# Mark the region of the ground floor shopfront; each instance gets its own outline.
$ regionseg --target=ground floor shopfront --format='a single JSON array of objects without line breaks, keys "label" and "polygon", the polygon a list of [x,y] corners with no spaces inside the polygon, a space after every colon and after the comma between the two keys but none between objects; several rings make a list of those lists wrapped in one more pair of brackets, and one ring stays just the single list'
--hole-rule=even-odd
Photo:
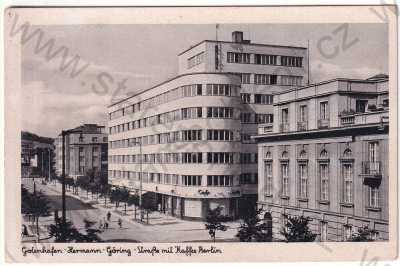
[{"label": "ground floor shopfront", "polygon": [[247,208],[250,205],[256,206],[256,195],[251,195],[233,198],[188,198],[152,192],[146,192],[146,200],[152,203],[153,207],[159,211],[178,218],[189,220],[205,220],[207,215],[208,210],[217,208],[219,205],[221,208],[221,214],[233,219],[239,218],[243,208]]}]

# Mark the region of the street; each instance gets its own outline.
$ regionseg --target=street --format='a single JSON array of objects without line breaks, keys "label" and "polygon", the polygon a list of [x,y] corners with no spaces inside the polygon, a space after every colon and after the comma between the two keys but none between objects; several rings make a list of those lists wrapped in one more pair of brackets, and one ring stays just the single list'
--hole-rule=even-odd
[{"label": "street", "polygon": [[[148,225],[134,221],[133,208],[128,208],[128,215],[124,215],[122,206],[117,210],[110,202],[106,208],[103,201],[100,198],[97,204],[90,204],[90,197],[86,200],[86,192],[81,192],[80,195],[72,195],[72,192],[67,191],[66,201],[67,211],[67,219],[71,221],[78,230],[84,230],[84,219],[95,222],[94,227],[98,227],[101,221],[106,219],[107,212],[111,211],[111,217],[108,228],[98,235],[104,242],[153,242],[157,243],[164,242],[210,242],[211,240],[203,222],[197,221],[185,221],[156,212],[151,213],[149,218],[150,222]],[[59,210],[59,216],[61,216],[61,185],[50,183],[44,185],[38,180],[36,181],[36,190],[42,192],[48,198],[52,213],[51,217],[40,217],[40,224],[49,224],[54,222],[53,210]],[[228,231],[216,233],[216,241],[238,241],[235,236],[239,222],[228,222]],[[32,192],[33,190],[33,181],[23,180],[23,185]],[[122,229],[117,223],[119,218],[122,218]],[[41,232],[41,239],[49,238]],[[50,239],[41,241],[52,241]]]}]

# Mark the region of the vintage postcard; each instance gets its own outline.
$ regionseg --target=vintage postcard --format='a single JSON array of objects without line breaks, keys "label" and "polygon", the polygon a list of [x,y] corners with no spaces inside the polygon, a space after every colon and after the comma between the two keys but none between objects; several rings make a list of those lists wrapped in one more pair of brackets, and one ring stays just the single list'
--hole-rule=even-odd
[{"label": "vintage postcard", "polygon": [[33,8],[11,7],[5,10],[5,199],[6,257],[9,262],[203,262],[371,261],[396,259],[398,245],[397,116],[397,7],[388,5],[372,6],[198,7],[64,8]]}]

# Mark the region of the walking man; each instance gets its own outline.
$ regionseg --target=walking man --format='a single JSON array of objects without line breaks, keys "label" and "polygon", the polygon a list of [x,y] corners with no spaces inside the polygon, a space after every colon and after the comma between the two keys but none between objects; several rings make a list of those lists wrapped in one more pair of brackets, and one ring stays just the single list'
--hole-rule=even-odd
[{"label": "walking man", "polygon": [[122,219],[120,218],[119,217],[118,222],[119,228],[122,229]]}]

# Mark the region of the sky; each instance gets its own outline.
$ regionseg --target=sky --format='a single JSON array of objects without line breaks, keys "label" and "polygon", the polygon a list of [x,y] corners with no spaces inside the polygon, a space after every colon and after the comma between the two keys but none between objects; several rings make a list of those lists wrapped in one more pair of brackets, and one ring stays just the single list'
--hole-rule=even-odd
[{"label": "sky", "polygon": [[[47,137],[55,137],[64,129],[72,128],[85,123],[107,124],[107,106],[113,102],[143,90],[175,76],[178,68],[177,55],[191,46],[205,39],[215,40],[215,24],[177,25],[111,25],[31,26],[29,31],[40,30],[42,44],[38,46],[39,34],[22,44],[21,62],[22,72],[22,129]],[[388,73],[388,33],[387,24],[221,24],[218,33],[219,40],[231,41],[231,31],[239,30],[244,32],[244,37],[254,43],[260,43],[306,47],[309,39],[311,83],[339,77],[364,79],[379,73]],[[71,75],[72,63],[62,71],[62,54],[67,51],[65,65],[75,56],[79,57],[75,75]],[[53,43],[53,53],[57,54],[49,60],[46,56],[46,49],[39,49],[50,39]],[[55,53],[60,48],[60,53]]]}]

